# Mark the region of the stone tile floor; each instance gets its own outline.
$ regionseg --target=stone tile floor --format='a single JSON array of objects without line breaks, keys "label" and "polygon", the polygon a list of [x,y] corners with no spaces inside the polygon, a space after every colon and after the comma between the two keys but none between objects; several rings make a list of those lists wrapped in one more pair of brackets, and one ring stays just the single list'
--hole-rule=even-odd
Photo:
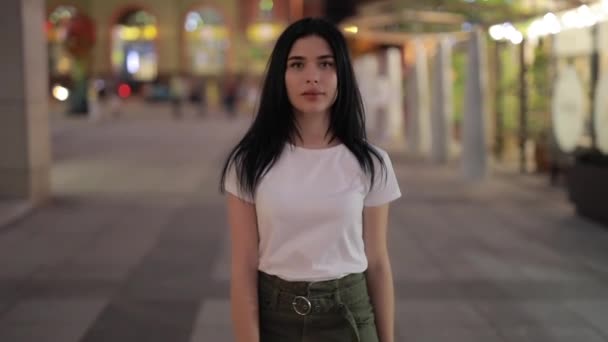
[{"label": "stone tile floor", "polygon": [[[159,117],[153,120],[134,119],[65,125],[53,131],[53,200],[0,232],[0,342],[167,342],[232,341],[229,313],[229,253],[223,199],[216,191],[221,160],[247,124],[244,120],[228,121],[219,117],[173,121]],[[405,196],[391,207],[390,246],[395,278],[398,341],[569,342],[608,341],[608,229],[577,217],[561,190],[548,187],[544,181],[529,177],[494,176],[484,182],[475,184],[462,181],[457,167],[437,167],[394,152],[392,159]]]}]

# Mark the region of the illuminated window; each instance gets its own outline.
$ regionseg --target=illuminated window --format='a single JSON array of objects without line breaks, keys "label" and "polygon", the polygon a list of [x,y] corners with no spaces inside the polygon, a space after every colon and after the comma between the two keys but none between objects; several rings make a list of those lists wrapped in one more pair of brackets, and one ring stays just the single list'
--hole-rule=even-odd
[{"label": "illuminated window", "polygon": [[229,32],[223,18],[217,11],[207,8],[203,8],[199,10],[191,11],[186,15],[184,25],[187,55],[193,73],[200,75],[217,75],[225,70],[227,58],[227,51],[229,47]]},{"label": "illuminated window", "polygon": [[158,71],[158,57],[155,40],[158,33],[156,18],[151,14],[143,10],[132,10],[128,11],[119,18],[112,31],[112,48],[111,57],[113,69],[122,79],[138,81],[150,81],[156,78]]},{"label": "illuminated window", "polygon": [[246,30],[246,34],[248,42],[248,49],[247,58],[248,70],[254,73],[262,73],[266,66],[267,61],[270,56],[270,52],[277,38],[284,29],[284,23],[276,19],[274,15],[274,2],[271,0],[258,0],[258,6],[257,17],[255,21],[249,24]]}]

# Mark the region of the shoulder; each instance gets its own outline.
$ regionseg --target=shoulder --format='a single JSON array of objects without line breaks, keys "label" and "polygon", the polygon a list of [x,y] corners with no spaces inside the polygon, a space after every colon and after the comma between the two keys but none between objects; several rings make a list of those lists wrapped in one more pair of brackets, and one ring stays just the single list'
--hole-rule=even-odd
[{"label": "shoulder", "polygon": [[373,149],[379,153],[383,155],[388,155],[388,152],[384,149],[377,145],[370,143],[367,144]]},{"label": "shoulder", "polygon": [[379,153],[386,154],[387,152],[384,147],[367,139],[362,139],[364,140],[359,141],[355,144],[362,147],[371,149]]},{"label": "shoulder", "polygon": [[377,145],[369,143],[370,148],[373,150],[381,157],[382,161],[386,163],[388,161],[390,161],[389,153],[384,149],[380,147]]}]

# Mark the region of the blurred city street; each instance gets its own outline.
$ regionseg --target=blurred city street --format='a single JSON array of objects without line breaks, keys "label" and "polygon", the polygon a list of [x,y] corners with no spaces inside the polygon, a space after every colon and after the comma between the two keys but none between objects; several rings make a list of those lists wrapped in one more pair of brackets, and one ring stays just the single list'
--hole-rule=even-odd
[{"label": "blurred city street", "polygon": [[[232,120],[220,115],[187,115],[181,120],[172,120],[168,107],[156,106],[114,119],[97,122],[54,115],[52,121],[52,198],[48,203],[0,228],[0,342],[179,342],[232,341],[229,311],[229,246],[223,198],[217,191],[221,162],[249,121],[242,116]],[[404,197],[393,204],[390,217],[390,247],[396,286],[397,341],[468,342],[547,341],[592,342],[608,340],[608,229],[577,217],[563,189],[549,186],[546,179],[495,170],[488,180],[478,183],[463,182],[459,165],[437,166],[407,156],[401,151],[390,152]]]},{"label": "blurred city street", "polygon": [[[227,154],[248,127],[257,108],[268,131],[253,134],[266,141],[285,120],[279,116],[293,111],[294,124],[303,124],[297,114],[329,114],[330,130],[364,132],[345,116],[358,114],[359,100],[350,87],[360,91],[368,138],[389,152],[404,197],[391,204],[388,242],[394,274],[397,342],[608,342],[608,31],[608,0],[172,0],[2,0],[3,50],[0,56],[3,78],[0,84],[0,342],[234,342],[230,312],[230,239],[224,197],[219,191],[220,171]],[[293,93],[324,106],[302,111]],[[310,24],[293,36],[287,28],[295,22]],[[317,48],[294,48],[314,35]],[[293,70],[306,71],[292,81],[285,81]]]}]

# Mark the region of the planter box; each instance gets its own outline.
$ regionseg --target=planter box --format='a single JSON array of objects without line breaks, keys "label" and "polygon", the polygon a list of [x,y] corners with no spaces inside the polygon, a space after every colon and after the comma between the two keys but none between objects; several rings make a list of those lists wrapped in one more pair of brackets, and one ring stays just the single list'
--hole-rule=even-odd
[{"label": "planter box", "polygon": [[598,166],[591,164],[577,162],[571,166],[568,172],[567,183],[569,198],[574,204],[579,215],[584,216],[608,226],[608,167],[604,166]]}]

